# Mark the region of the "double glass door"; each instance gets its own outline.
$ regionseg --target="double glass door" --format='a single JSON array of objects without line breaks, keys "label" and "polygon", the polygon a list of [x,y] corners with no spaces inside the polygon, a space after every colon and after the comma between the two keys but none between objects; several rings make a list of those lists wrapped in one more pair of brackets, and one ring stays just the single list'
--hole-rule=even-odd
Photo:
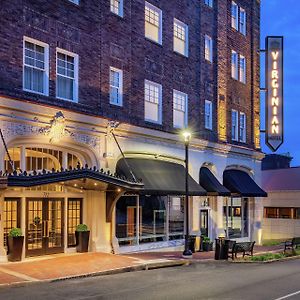
[{"label": "double glass door", "polygon": [[26,200],[26,256],[44,255],[47,254],[60,253],[64,251],[64,226],[63,221],[64,219],[63,198],[49,199],[30,198]]}]

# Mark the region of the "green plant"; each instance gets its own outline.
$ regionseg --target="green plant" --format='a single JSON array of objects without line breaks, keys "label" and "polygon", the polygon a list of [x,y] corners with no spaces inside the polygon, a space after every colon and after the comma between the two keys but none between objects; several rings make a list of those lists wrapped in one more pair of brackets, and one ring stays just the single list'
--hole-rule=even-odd
[{"label": "green plant", "polygon": [[263,246],[274,246],[282,244],[284,241],[285,240],[278,240],[274,239],[276,240],[264,240],[263,242]]},{"label": "green plant", "polygon": [[78,224],[76,227],[76,231],[79,232],[84,232],[88,231],[88,228],[86,224]]},{"label": "green plant", "polygon": [[210,243],[210,238],[206,236],[204,236],[203,239],[203,243]]},{"label": "green plant", "polygon": [[12,228],[9,232],[9,237],[18,237],[22,236],[22,232],[20,228]]}]

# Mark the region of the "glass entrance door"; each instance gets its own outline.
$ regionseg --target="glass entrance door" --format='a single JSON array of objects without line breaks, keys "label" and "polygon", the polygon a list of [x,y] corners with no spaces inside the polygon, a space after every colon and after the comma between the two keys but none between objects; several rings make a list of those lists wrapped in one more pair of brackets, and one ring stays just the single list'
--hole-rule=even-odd
[{"label": "glass entrance door", "polygon": [[208,229],[208,210],[200,210],[200,231],[202,236],[208,236],[206,237],[210,236],[207,234],[209,234]]},{"label": "glass entrance door", "polygon": [[63,199],[44,199],[32,198],[27,200],[26,237],[26,255],[29,256],[42,255],[56,253],[60,253],[64,251],[63,224]]}]

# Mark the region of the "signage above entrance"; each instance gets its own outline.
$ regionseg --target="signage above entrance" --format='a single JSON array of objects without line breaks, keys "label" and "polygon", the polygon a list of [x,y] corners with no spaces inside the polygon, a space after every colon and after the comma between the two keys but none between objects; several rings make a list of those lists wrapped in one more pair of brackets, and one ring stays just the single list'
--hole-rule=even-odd
[{"label": "signage above entrance", "polygon": [[274,152],[282,145],[283,141],[283,36],[270,36],[266,38],[266,143],[270,149]]}]

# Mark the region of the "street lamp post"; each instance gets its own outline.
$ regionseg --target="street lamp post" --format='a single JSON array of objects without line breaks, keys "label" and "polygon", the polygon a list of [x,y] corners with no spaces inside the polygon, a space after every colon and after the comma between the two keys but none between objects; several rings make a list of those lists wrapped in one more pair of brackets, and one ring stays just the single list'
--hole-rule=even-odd
[{"label": "street lamp post", "polygon": [[185,230],[185,245],[183,253],[183,257],[186,258],[191,258],[192,256],[192,252],[189,248],[189,187],[188,183],[189,173],[188,167],[189,161],[189,144],[191,137],[191,133],[186,131],[183,133],[185,145]]}]

